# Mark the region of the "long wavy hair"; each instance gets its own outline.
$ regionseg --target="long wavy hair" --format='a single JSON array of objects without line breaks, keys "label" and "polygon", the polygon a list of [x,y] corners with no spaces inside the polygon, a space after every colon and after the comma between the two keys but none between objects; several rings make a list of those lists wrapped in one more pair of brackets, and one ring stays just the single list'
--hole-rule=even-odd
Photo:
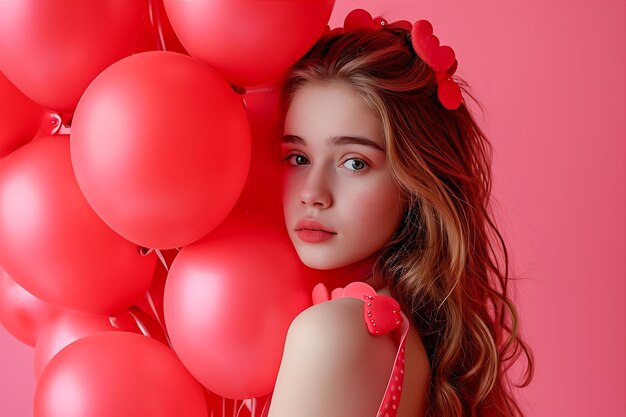
[{"label": "long wavy hair", "polygon": [[[492,146],[473,118],[464,101],[457,110],[446,110],[437,99],[437,83],[434,72],[415,52],[410,41],[410,31],[392,24],[377,30],[359,29],[344,33],[331,32],[323,35],[307,53],[292,66],[280,83],[283,120],[294,94],[306,83],[344,83],[352,87],[381,120],[386,142],[388,168],[399,185],[408,204],[402,223],[392,240],[384,247],[372,271],[375,282],[389,286],[391,293],[399,300],[421,334],[431,365],[428,417],[480,416],[523,416],[506,371],[522,354],[526,360],[525,370],[517,387],[530,384],[534,368],[532,352],[520,336],[518,313],[509,295],[509,259],[505,243],[497,227],[490,207]],[[475,100],[464,81],[454,75],[465,96]]]}]

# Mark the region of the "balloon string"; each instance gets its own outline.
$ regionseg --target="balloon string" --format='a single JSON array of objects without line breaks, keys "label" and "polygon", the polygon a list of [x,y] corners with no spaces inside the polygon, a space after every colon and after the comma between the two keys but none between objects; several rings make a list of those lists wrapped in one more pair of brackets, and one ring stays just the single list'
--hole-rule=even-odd
[{"label": "balloon string", "polygon": [[157,4],[156,10],[155,8],[156,13],[156,17],[158,22],[158,31],[160,42],[161,48],[164,52],[165,51],[167,50],[165,41],[163,31],[161,20],[161,13],[160,8]]},{"label": "balloon string", "polygon": [[266,410],[270,401],[270,397],[267,397],[262,410],[261,415],[260,417],[264,417],[268,414],[266,414]]},{"label": "balloon string", "polygon": [[[152,297],[148,289],[145,294],[146,301],[147,301],[150,308],[163,332],[164,336],[169,347],[173,350],[173,347],[163,320],[161,318],[157,310]],[[159,249],[152,248],[148,248],[140,247],[139,252],[141,256],[146,256],[154,251],[161,262],[165,269],[169,272],[169,267],[162,253]]]},{"label": "balloon string", "polygon": [[149,4],[149,15],[153,29],[155,29],[157,33],[156,32],[157,42],[159,47],[162,52],[166,50],[165,44],[158,5],[155,5],[155,0],[148,0]]},{"label": "balloon string", "polygon": [[143,323],[131,310],[127,310],[128,312],[134,320],[137,326],[143,335],[147,337],[151,337],[151,336],[148,330]]},{"label": "balloon string", "polygon": [[152,297],[149,290],[147,290],[145,295],[149,306],[152,312],[155,316],[159,324],[163,327],[160,316],[159,315],[157,311]]},{"label": "balloon string", "polygon": [[173,350],[173,346],[170,338],[166,328],[158,313],[152,297],[149,290],[146,293],[146,299],[150,308],[163,332],[166,341],[169,347]]},{"label": "balloon string", "polygon": [[169,266],[168,266],[162,253],[159,249],[155,249],[155,252],[166,270],[167,271],[169,272]]},{"label": "balloon string", "polygon": [[159,249],[149,248],[140,247],[139,251],[141,256],[146,256],[153,252],[154,251],[157,256],[160,260],[165,269],[169,272],[169,268],[162,253]]},{"label": "balloon string", "polygon": [[109,321],[112,327],[119,329],[119,326],[117,322],[117,318],[114,316],[109,316]]}]

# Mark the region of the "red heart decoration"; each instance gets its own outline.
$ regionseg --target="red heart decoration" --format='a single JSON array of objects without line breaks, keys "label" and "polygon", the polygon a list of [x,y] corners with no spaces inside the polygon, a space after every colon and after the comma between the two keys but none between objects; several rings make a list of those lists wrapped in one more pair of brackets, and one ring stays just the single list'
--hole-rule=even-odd
[{"label": "red heart decoration", "polygon": [[[369,285],[363,282],[357,281],[348,284],[345,288],[335,288],[331,294],[330,299],[334,299],[347,297],[360,299],[364,301],[364,318],[369,332],[374,335],[382,335],[391,331],[400,325],[402,321],[401,311],[399,303],[394,298],[384,294],[377,294],[375,290]],[[328,301],[329,297],[328,290],[323,283],[318,283],[313,290],[313,304]]]},{"label": "red heart decoration", "polygon": [[432,35],[433,33],[433,28],[430,22],[426,20],[419,20],[413,25],[412,32],[412,37],[415,37],[415,39],[422,39]]},{"label": "red heart decoration", "polygon": [[350,283],[346,285],[342,292],[341,297],[350,297],[359,299],[363,299],[362,297],[370,295],[372,296],[377,295],[376,291],[368,284],[364,282],[359,281],[355,281]]},{"label": "red heart decoration", "polygon": [[362,296],[365,302],[364,307],[364,316],[369,332],[375,335],[383,335],[393,330],[402,322],[402,318],[400,314],[400,304],[393,298],[384,294],[378,294],[373,296],[369,295]]},{"label": "red heart decoration", "polygon": [[462,96],[461,91],[459,87],[453,80],[448,77],[438,82],[437,93],[440,101],[444,107],[450,110],[453,110],[459,107],[462,101]]},{"label": "red heart decoration", "polygon": [[324,284],[320,282],[316,285],[315,286],[312,291],[312,301],[314,305],[322,302],[329,301],[330,297],[328,289]]},{"label": "red heart decoration", "polygon": [[380,28],[388,25],[388,21],[384,18],[380,16],[374,18],[374,28],[376,29],[380,29]]},{"label": "red heart decoration", "polygon": [[458,62],[456,59],[453,64],[447,71],[447,72],[449,75],[453,75],[456,71],[458,66]]},{"label": "red heart decoration", "polygon": [[447,45],[440,46],[439,39],[433,35],[433,29],[431,24],[426,20],[418,20],[413,26],[411,34],[411,38],[413,46],[417,54],[430,66],[437,71],[446,71],[455,63],[455,52]]},{"label": "red heart decoration", "polygon": [[376,23],[370,13],[363,9],[354,9],[345,17],[343,29],[347,32],[359,28],[374,29]]},{"label": "red heart decoration", "polygon": [[398,20],[400,21],[396,21],[390,24],[391,26],[398,27],[411,31],[413,26],[409,21],[405,20]]},{"label": "red heart decoration", "polygon": [[341,298],[343,293],[344,288],[342,287],[338,287],[334,289],[333,289],[330,295],[332,300],[339,298]]}]

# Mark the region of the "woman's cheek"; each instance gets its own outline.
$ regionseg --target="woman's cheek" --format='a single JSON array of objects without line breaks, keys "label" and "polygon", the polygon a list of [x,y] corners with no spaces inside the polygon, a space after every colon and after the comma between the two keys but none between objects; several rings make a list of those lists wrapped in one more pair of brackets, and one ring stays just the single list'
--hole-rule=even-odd
[{"label": "woman's cheek", "polygon": [[380,206],[380,200],[381,196],[376,194],[375,190],[365,186],[362,191],[355,193],[351,199],[352,205],[350,212],[353,217],[359,221],[359,224],[367,225],[369,226],[376,223],[381,213]]},{"label": "woman's cheek", "polygon": [[369,183],[365,184],[360,191],[353,196],[352,200],[354,203],[352,213],[359,220],[360,224],[366,225],[375,226],[377,230],[395,228],[399,221],[401,214],[399,198],[399,194],[391,184],[385,180],[377,183]]}]

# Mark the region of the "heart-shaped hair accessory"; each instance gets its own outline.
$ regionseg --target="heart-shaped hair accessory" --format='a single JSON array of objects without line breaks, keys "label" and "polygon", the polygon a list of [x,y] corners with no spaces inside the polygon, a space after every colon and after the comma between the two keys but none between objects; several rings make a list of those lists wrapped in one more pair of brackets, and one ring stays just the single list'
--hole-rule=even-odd
[{"label": "heart-shaped hair accessory", "polygon": [[375,23],[374,19],[369,12],[363,9],[354,9],[348,14],[344,20],[344,31],[351,31],[358,28],[367,29],[375,29]]},{"label": "heart-shaped hair accessory", "polygon": [[[359,29],[377,30],[389,24],[387,20],[381,16],[374,17],[367,11],[363,9],[353,9],[345,18],[343,27],[338,27],[331,30],[328,24],[321,35],[344,33]],[[407,29],[410,30],[410,25]]]},{"label": "heart-shaped hair accessory", "polygon": [[414,48],[418,55],[430,66],[436,71],[444,72],[451,68],[455,61],[455,54],[451,47],[444,45],[440,45],[439,39],[433,35],[433,29],[431,23],[426,20],[419,20],[413,25],[411,37]]},{"label": "heart-shaped hair accessory", "polygon": [[440,44],[439,40],[433,33],[433,28],[430,22],[426,20],[418,20],[415,24],[402,20],[390,23],[381,16],[374,17],[367,11],[363,9],[353,9],[344,20],[344,26],[331,29],[327,24],[322,35],[332,35],[346,33],[351,31],[367,29],[375,31],[386,26],[401,28],[410,31],[413,48],[420,58],[435,71],[438,88],[437,93],[439,100],[445,108],[452,110],[456,109],[462,104],[462,95],[459,86],[451,77],[456,70],[458,63],[456,59],[454,50],[449,46]]},{"label": "heart-shaped hair accessory", "polygon": [[462,98],[461,91],[457,83],[453,80],[451,76],[456,70],[458,65],[453,48],[446,45],[440,45],[439,39],[433,35],[433,29],[431,23],[426,20],[419,20],[413,26],[411,32],[411,41],[414,49],[419,57],[431,67],[435,71],[438,84],[437,94],[440,101],[444,107],[450,110],[454,110],[460,106],[462,102]]}]

